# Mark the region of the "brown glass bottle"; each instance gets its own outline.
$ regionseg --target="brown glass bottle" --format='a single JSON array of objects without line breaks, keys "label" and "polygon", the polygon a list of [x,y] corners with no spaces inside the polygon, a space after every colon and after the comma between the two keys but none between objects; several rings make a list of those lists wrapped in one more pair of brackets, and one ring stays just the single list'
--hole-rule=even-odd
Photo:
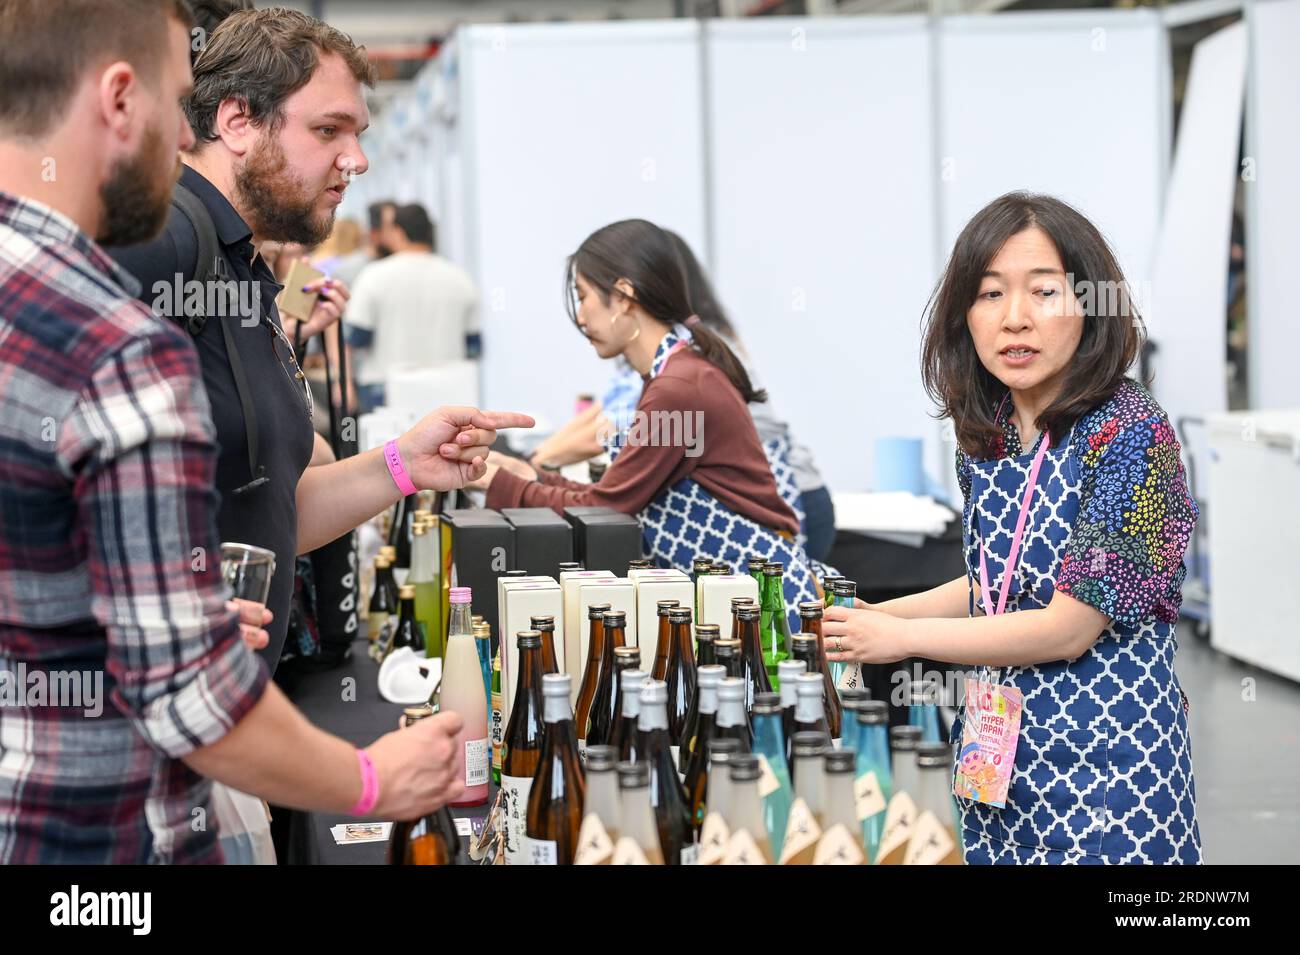
[{"label": "brown glass bottle", "polygon": [[738,608],[745,605],[755,604],[754,598],[746,597],[733,597],[731,600],[731,615],[732,623],[729,638],[734,639],[740,639],[740,631],[739,622],[736,616]]},{"label": "brown glass bottle", "polygon": [[[446,805],[415,820],[395,822],[390,833],[387,856],[388,863],[394,865],[454,865],[460,849],[460,842],[451,813]],[[433,714],[432,709],[426,706],[407,708],[404,712],[404,723],[408,726]]]},{"label": "brown glass bottle", "polygon": [[799,603],[802,632],[813,634],[817,640],[817,659],[815,667],[810,667],[810,672],[820,672],[823,678],[825,689],[824,705],[826,718],[832,738],[840,739],[843,722],[842,703],[826,655],[824,638],[822,632],[823,606],[820,602],[813,601]]},{"label": "brown glass bottle", "polygon": [[668,665],[664,681],[668,691],[667,708],[669,734],[672,746],[680,748],[690,706],[695,694],[695,662],[691,636],[692,613],[687,609],[679,608],[669,612],[670,633]]},{"label": "brown glass bottle", "polygon": [[626,612],[611,610],[604,613],[604,646],[600,676],[591,709],[585,738],[588,744],[608,744],[612,734],[616,698],[617,676],[615,670],[615,656],[617,649],[625,649]]},{"label": "brown glass bottle", "polygon": [[555,620],[553,615],[539,615],[530,618],[530,625],[532,629],[538,631],[541,636],[541,651],[544,673],[559,673],[554,643]]},{"label": "brown glass bottle", "polygon": [[754,697],[760,692],[772,692],[773,688],[763,660],[761,626],[761,609],[752,603],[738,608],[735,616],[742,655],[742,678],[746,683],[746,713],[752,711]]},{"label": "brown glass bottle", "polygon": [[728,677],[743,678],[743,653],[740,641],[727,639],[717,639],[715,643],[715,654],[716,662],[726,668]]},{"label": "brown glass bottle", "polygon": [[600,681],[605,649],[604,613],[610,609],[610,603],[588,605],[589,633],[588,653],[574,712],[574,726],[577,733],[580,750],[585,749],[585,738],[594,699]]},{"label": "brown glass bottle", "polygon": [[[633,761],[637,759],[639,751],[637,745],[641,686],[648,678],[648,674],[638,668],[623,669],[619,674],[619,691],[613,735],[609,745],[616,751],[615,758],[620,761]],[[625,650],[634,648],[620,648]]]},{"label": "brown glass bottle", "polygon": [[573,864],[584,810],[585,789],[570,709],[571,677],[567,674],[546,674],[542,679],[545,738],[537,770],[530,789],[527,813],[525,850],[527,864]]},{"label": "brown glass bottle", "polygon": [[[640,648],[622,646],[614,649],[613,671],[609,679],[613,701],[608,709],[603,704],[599,689],[593,709],[591,727],[588,734],[587,745],[613,745],[615,731],[621,716],[621,676],[624,671],[640,669]],[[609,621],[612,614],[607,616],[607,635],[610,628]]]},{"label": "brown glass bottle", "polygon": [[651,773],[651,802],[654,810],[665,862],[670,865],[693,864],[696,851],[695,839],[686,798],[673,757],[668,729],[668,692],[664,681],[649,681],[641,688],[638,745],[642,750],[637,761],[649,763]]},{"label": "brown glass bottle", "polygon": [[697,667],[697,720],[681,752],[684,769],[684,785],[691,809],[692,825],[697,835],[703,822],[703,810],[709,763],[709,745],[713,737],[718,703],[717,688],[725,676],[725,668],[715,665]]},{"label": "brown glass bottle", "polygon": [[520,672],[510,718],[505,731],[503,746],[501,787],[503,794],[502,813],[506,860],[507,865],[525,864],[524,843],[526,812],[532,781],[541,757],[545,732],[542,692],[543,666],[541,633],[534,631],[521,631],[516,637]]},{"label": "brown glass bottle", "polygon": [[697,656],[696,665],[697,687],[688,710],[682,737],[682,743],[678,749],[679,765],[684,776],[690,756],[690,742],[697,734],[700,721],[700,701],[698,685],[698,676],[700,667],[712,664],[715,654],[715,648],[720,628],[715,624],[701,624],[696,627],[696,646],[709,654],[709,660]]},{"label": "brown glass bottle", "polygon": [[652,663],[651,678],[658,680],[664,680],[666,676],[669,655],[670,633],[669,612],[679,606],[679,601],[675,599],[666,599],[657,601],[658,632],[654,659]]}]

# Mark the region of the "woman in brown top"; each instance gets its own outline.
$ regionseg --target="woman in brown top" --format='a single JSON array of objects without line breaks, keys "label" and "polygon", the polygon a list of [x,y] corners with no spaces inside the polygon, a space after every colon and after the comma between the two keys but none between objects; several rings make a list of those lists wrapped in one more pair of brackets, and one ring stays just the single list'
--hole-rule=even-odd
[{"label": "woman in brown top", "polygon": [[766,394],[755,390],[740,361],[718,336],[700,324],[691,307],[684,268],[668,233],[646,220],[624,220],[599,229],[584,241],[567,263],[571,318],[603,359],[625,358],[647,381],[629,428],[611,451],[612,464],[598,483],[585,486],[548,473],[538,474],[522,462],[493,455],[486,476],[474,485],[487,490],[487,507],[547,506],[559,511],[570,505],[601,505],[637,516],[643,530],[643,552],[661,565],[690,571],[693,558],[704,556],[735,566],[756,553],[783,564],[787,608],[797,608],[797,601],[817,599],[811,564],[798,540],[799,519],[780,496],[746,403],[766,400]]}]

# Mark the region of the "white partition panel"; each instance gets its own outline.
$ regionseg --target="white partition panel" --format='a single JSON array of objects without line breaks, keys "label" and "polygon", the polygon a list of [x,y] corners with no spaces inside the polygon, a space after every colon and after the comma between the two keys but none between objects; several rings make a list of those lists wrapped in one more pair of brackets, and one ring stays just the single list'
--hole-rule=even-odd
[{"label": "white partition panel", "polygon": [[943,211],[943,256],[970,217],[989,201],[1013,189],[1046,192],[1071,203],[1090,218],[1110,241],[1139,297],[1150,280],[1151,252],[1158,224],[1168,150],[1170,79],[1164,30],[1154,12],[1091,10],[1085,13],[1046,12],[948,18],[942,21],[939,64],[942,80],[939,186]]},{"label": "white partition panel", "polygon": [[919,319],[934,276],[933,152],[931,147],[929,45],[923,17],[711,21],[707,26],[714,242],[713,274],[721,298],[753,358],[779,412],[812,451],[829,484],[837,490],[863,490],[871,486],[873,438],[890,435],[937,436],[919,380]]},{"label": "white partition panel", "polygon": [[1300,261],[1300,92],[1300,58],[1295,53],[1300,34],[1300,0],[1254,3],[1249,6],[1251,71],[1247,104],[1248,155],[1251,179],[1248,183],[1248,291],[1250,356],[1249,360],[1250,404],[1252,408],[1292,408],[1300,406],[1300,379],[1294,371],[1295,358],[1300,352],[1300,327],[1294,304],[1296,263]]},{"label": "white partition panel", "polygon": [[[1201,416],[1226,409],[1225,361],[1228,258],[1245,77],[1246,36],[1244,23],[1236,23],[1199,42],[1194,49],[1180,120],[1179,137],[1153,271],[1153,298],[1148,320],[1152,338],[1156,342],[1154,394],[1174,421],[1186,415]],[[1208,473],[1203,464],[1198,473]]]},{"label": "white partition panel", "polygon": [[467,27],[457,34],[461,93],[459,124],[461,179],[464,185],[467,263],[482,295],[483,355],[483,400],[488,407],[529,411],[558,426],[569,418],[577,392],[602,390],[614,368],[600,360],[568,321],[562,297],[564,259],[595,229],[622,218],[643,217],[678,231],[690,244],[700,245],[704,230],[697,26],[693,20],[620,23]]}]

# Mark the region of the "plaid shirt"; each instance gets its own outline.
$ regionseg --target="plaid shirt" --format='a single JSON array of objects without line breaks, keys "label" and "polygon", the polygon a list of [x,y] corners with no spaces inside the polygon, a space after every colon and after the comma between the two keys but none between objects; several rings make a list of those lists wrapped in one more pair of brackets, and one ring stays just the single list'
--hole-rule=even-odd
[{"label": "plaid shirt", "polygon": [[216,825],[208,804],[211,785],[179,759],[225,735],[261,697],[267,679],[265,667],[247,648],[225,603],[215,529],[214,436],[195,352],[183,333],[133,300],[133,281],[66,217],[46,206],[0,192],[0,863],[220,862]]}]

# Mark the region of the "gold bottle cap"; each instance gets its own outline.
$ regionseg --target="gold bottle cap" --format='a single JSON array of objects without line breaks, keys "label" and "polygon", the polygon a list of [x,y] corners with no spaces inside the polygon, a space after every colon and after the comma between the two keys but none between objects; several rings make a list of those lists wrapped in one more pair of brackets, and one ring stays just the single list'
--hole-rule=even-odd
[{"label": "gold bottle cap", "polygon": [[385,545],[380,548],[380,555],[390,560],[395,560],[397,552],[397,547],[390,545]]},{"label": "gold bottle cap", "polygon": [[423,705],[412,707],[407,707],[402,711],[408,726],[417,721],[434,715],[434,709],[428,704],[421,704]]},{"label": "gold bottle cap", "polygon": [[413,522],[412,532],[414,536],[424,536],[427,532],[427,526],[422,522]]},{"label": "gold bottle cap", "polygon": [[399,599],[415,599],[415,587],[412,585],[404,585],[399,588]]},{"label": "gold bottle cap", "polygon": [[381,553],[380,555],[375,558],[374,566],[377,570],[382,569],[386,569],[390,567],[392,562],[391,560]]},{"label": "gold bottle cap", "polygon": [[491,635],[491,626],[486,623],[475,623],[472,628],[473,632],[473,636],[477,639],[490,639]]}]

